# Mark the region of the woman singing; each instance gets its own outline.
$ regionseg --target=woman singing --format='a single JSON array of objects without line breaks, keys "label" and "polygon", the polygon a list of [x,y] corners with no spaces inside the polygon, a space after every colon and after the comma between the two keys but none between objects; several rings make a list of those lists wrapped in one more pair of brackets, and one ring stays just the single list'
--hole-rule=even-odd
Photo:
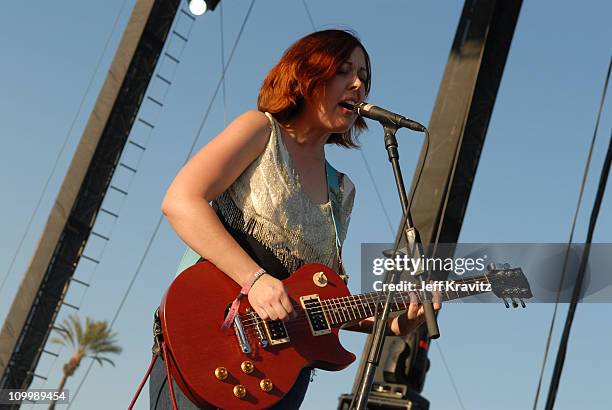
[{"label": "woman singing", "polygon": [[[250,305],[262,319],[287,320],[296,315],[282,281],[302,265],[315,262],[326,264],[342,274],[341,246],[345,238],[355,195],[354,185],[348,177],[332,168],[326,161],[324,148],[327,143],[355,149],[355,134],[366,128],[364,121],[338,103],[345,101],[356,103],[364,100],[370,91],[371,73],[369,56],[360,41],[352,33],[342,30],[325,30],[310,34],[294,43],[267,75],[259,93],[257,109],[242,114],[198,152],[180,171],[169,188],[163,201],[162,210],[177,233],[190,247],[179,266],[179,272],[202,258],[212,262],[240,286],[253,282],[248,295]],[[150,393],[151,409],[170,409],[171,405],[163,362],[158,360],[151,376]],[[388,331],[390,335],[404,335],[422,322],[422,307],[411,303],[408,312],[389,320]],[[274,408],[297,409],[302,403],[312,371],[308,368],[302,371],[293,387]],[[197,409],[176,386],[175,388],[179,409]],[[370,318],[353,325],[350,330],[370,332],[374,321]],[[338,184],[334,187],[328,179],[329,171]]]}]

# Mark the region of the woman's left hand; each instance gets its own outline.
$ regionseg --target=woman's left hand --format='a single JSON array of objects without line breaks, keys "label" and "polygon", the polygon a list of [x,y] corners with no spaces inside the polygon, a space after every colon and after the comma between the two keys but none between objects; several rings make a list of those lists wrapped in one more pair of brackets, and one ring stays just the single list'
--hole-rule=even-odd
[{"label": "woman's left hand", "polygon": [[[425,318],[423,305],[419,303],[410,303],[406,313],[397,316],[389,320],[389,328],[392,335],[397,336],[405,336],[423,323]],[[434,311],[440,310],[441,306],[440,302],[433,302]]]}]

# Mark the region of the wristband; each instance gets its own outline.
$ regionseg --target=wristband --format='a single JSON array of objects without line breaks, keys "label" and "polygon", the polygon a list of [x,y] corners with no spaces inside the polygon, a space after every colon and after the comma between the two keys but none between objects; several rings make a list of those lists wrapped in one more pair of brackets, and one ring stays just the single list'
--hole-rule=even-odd
[{"label": "wristband", "polygon": [[234,300],[228,313],[221,327],[222,330],[225,331],[230,327],[238,311],[242,297],[246,296],[256,281],[267,272],[263,268],[259,268],[250,278],[241,289],[238,295]]}]

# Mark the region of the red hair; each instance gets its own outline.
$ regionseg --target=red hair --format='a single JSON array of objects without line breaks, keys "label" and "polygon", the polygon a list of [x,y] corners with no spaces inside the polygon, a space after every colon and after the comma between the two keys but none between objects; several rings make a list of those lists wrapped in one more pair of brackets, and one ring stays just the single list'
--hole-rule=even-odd
[{"label": "red hair", "polygon": [[[304,105],[304,100],[312,98],[314,91],[334,77],[341,64],[348,60],[355,47],[360,47],[364,53],[367,73],[365,84],[366,97],[370,91],[371,71],[369,55],[356,35],[348,31],[332,29],[315,32],[300,39],[287,49],[279,61],[270,71],[263,82],[258,97],[258,110],[272,113],[281,123],[286,124],[300,113]],[[354,148],[358,146],[353,139],[353,133],[357,134],[367,128],[365,121],[359,116],[352,127],[344,133],[333,133],[326,142],[349,148]]]}]

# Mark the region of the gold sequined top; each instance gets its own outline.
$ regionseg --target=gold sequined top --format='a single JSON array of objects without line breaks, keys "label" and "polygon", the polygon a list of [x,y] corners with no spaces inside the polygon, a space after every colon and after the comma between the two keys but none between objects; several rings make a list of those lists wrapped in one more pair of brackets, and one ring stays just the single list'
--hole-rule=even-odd
[{"label": "gold sequined top", "polygon": [[220,217],[231,227],[251,236],[271,251],[289,272],[293,272],[303,264],[317,262],[332,266],[336,255],[336,237],[332,214],[332,199],[337,206],[340,221],[339,243],[344,243],[355,196],[355,188],[349,177],[337,171],[339,183],[339,190],[330,193],[331,200],[323,204],[314,204],[303,190],[289,153],[282,139],[279,125],[270,113],[265,113],[271,123],[271,133],[264,151],[237,179],[227,190],[214,200],[212,204]]}]

